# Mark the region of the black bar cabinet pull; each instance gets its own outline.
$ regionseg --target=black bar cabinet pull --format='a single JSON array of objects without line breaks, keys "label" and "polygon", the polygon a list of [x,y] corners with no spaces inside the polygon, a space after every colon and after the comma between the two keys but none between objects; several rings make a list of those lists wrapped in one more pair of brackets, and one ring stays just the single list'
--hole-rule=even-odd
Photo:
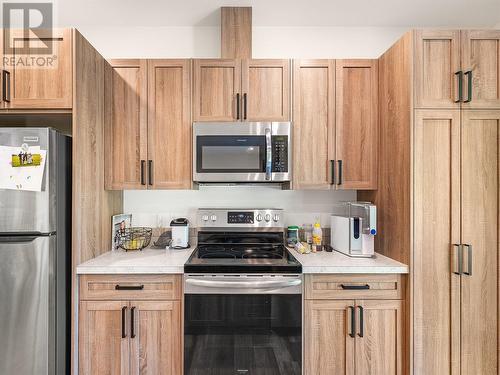
[{"label": "black bar cabinet pull", "polygon": [[452,246],[454,250],[456,249],[458,250],[456,254],[457,254],[457,270],[453,269],[453,273],[457,275],[461,275],[463,270],[462,248],[462,245],[460,244],[453,244]]},{"label": "black bar cabinet pull", "polygon": [[153,161],[148,159],[148,183],[149,185],[153,185],[152,166]]},{"label": "black bar cabinet pull", "polygon": [[343,165],[342,160],[338,160],[338,180],[337,185],[342,185],[342,181],[343,175],[342,177],[343,171]]},{"label": "black bar cabinet pull", "polygon": [[2,70],[2,97],[3,101],[8,102],[10,102],[10,72],[6,70]]},{"label": "black bar cabinet pull", "polygon": [[125,324],[126,318],[126,314],[127,306],[123,306],[122,309],[122,317],[121,315],[122,323],[122,338],[126,338],[126,328]]},{"label": "black bar cabinet pull", "polygon": [[144,285],[121,285],[117,284],[116,286],[115,284],[115,290],[142,290],[144,289]]},{"label": "black bar cabinet pull", "polygon": [[457,76],[458,89],[457,87],[458,93],[458,99],[454,101],[456,102],[454,103],[458,103],[462,101],[463,99],[463,89],[462,85],[463,81],[463,71],[459,71],[455,73],[456,78]]},{"label": "black bar cabinet pull", "polygon": [[244,93],[243,96],[243,119],[246,120],[247,118],[247,93]]},{"label": "black bar cabinet pull", "polygon": [[464,75],[467,76],[467,82],[468,80],[467,89],[467,99],[463,102],[466,103],[471,102],[472,100],[472,70],[470,70],[466,72],[465,71]]},{"label": "black bar cabinet pull", "polygon": [[140,173],[141,177],[141,185],[146,185],[145,178],[145,160],[141,160]]},{"label": "black bar cabinet pull", "polygon": [[135,311],[135,307],[131,307],[131,331],[130,336],[131,338],[135,338],[135,332],[134,328],[135,322],[134,324],[135,320],[134,315]]},{"label": "black bar cabinet pull", "polygon": [[351,329],[349,335],[350,337],[354,338],[355,336],[356,327],[355,308],[354,306],[349,306],[349,307],[351,314]]},{"label": "black bar cabinet pull", "polygon": [[464,244],[463,243],[462,248],[467,247],[468,253],[467,265],[467,269],[466,273],[465,271],[463,272],[465,275],[472,276],[473,260],[472,261],[473,254],[472,249],[472,245],[468,244]]},{"label": "black bar cabinet pull", "polygon": [[362,306],[358,306],[359,310],[360,327],[359,331],[358,336],[362,338],[363,336],[364,338],[364,310]]},{"label": "black bar cabinet pull", "polygon": [[330,160],[331,168],[331,183],[329,184],[334,185],[335,185],[335,160]]},{"label": "black bar cabinet pull", "polygon": [[362,285],[349,285],[341,284],[341,288],[345,290],[365,290],[370,289],[370,286],[368,284]]},{"label": "black bar cabinet pull", "polygon": [[238,92],[236,95],[236,119],[240,120],[240,95]]}]

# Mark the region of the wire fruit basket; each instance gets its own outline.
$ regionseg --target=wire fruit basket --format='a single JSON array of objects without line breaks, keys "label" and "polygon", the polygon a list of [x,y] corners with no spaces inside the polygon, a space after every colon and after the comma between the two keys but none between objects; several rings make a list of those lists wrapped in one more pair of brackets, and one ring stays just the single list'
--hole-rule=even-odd
[{"label": "wire fruit basket", "polygon": [[144,227],[131,227],[129,228],[125,228],[120,232],[119,237],[119,247],[126,251],[133,250],[141,250],[147,247],[150,243],[152,235],[152,228]]}]

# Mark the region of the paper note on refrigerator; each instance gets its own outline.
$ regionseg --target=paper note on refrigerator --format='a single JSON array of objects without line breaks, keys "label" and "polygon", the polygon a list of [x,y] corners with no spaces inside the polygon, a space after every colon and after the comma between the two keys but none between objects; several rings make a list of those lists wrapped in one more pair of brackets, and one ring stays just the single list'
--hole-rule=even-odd
[{"label": "paper note on refrigerator", "polygon": [[[21,147],[0,146],[0,189],[4,189],[30,191],[42,191],[42,186],[47,150],[41,150],[39,146],[30,146],[27,151]],[[23,151],[37,156],[33,165],[29,165],[17,166],[18,155],[22,154]]]}]

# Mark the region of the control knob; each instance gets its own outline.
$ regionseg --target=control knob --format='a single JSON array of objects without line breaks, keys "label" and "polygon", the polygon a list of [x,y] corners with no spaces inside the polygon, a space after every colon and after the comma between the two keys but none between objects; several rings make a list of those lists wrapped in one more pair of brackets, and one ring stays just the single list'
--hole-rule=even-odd
[{"label": "control knob", "polygon": [[217,216],[213,214],[210,216],[210,220],[213,222],[215,222],[217,220]]},{"label": "control knob", "polygon": [[204,221],[205,222],[209,220],[209,216],[207,215],[203,215],[202,217],[202,221]]},{"label": "control knob", "polygon": [[262,215],[261,214],[257,214],[256,219],[257,222],[261,222],[263,219]]},{"label": "control knob", "polygon": [[270,214],[266,214],[265,217],[264,216],[266,222],[269,222],[271,219],[271,215]]},{"label": "control knob", "polygon": [[273,217],[274,222],[278,222],[280,220],[280,216],[277,214],[276,213]]}]

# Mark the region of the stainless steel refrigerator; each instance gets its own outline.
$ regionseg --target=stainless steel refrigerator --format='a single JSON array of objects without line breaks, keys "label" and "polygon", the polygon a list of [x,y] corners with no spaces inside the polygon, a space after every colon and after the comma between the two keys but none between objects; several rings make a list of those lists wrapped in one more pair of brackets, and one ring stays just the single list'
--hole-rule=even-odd
[{"label": "stainless steel refrigerator", "polygon": [[41,192],[0,189],[0,375],[38,375],[69,374],[70,332],[71,190],[71,138],[48,128],[0,128],[0,146],[38,146],[47,152]]}]

